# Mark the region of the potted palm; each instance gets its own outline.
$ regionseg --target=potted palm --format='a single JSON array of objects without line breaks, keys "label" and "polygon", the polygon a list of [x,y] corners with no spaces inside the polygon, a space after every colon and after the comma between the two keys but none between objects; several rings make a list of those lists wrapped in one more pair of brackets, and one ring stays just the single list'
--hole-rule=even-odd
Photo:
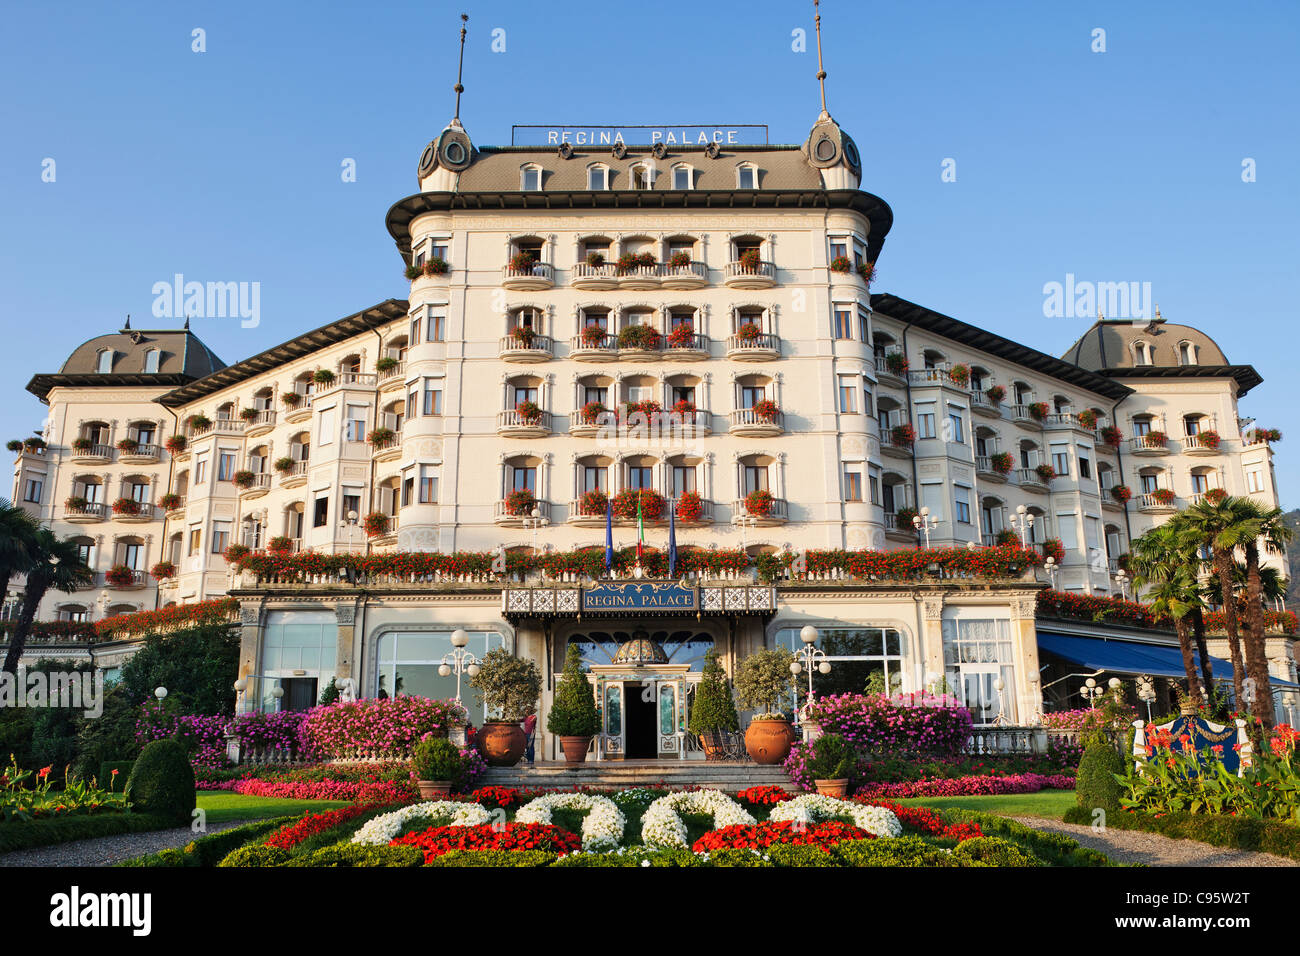
[{"label": "potted palm", "polygon": [[726,747],[725,734],[738,732],[740,726],[730,688],[716,651],[711,650],[707,653],[700,681],[697,686],[689,720],[689,729],[699,737],[707,760],[715,761],[723,759]]},{"label": "potted palm", "polygon": [[596,709],[590,682],[586,678],[578,646],[569,644],[562,676],[556,687],[554,702],[547,716],[547,730],[558,737],[567,763],[572,766],[585,762],[592,737],[600,731],[600,720]]},{"label": "potted palm", "polygon": [[426,737],[417,743],[413,749],[412,766],[421,798],[425,800],[444,800],[450,793],[454,782],[461,772],[463,759],[457,747],[445,738]]},{"label": "potted palm", "polygon": [[855,762],[855,755],[851,746],[840,734],[821,735],[813,744],[813,755],[808,768],[813,778],[817,792],[822,795],[841,799],[845,798]]},{"label": "potted palm", "polygon": [[757,652],[744,659],[737,668],[735,682],[737,697],[742,707],[756,711],[745,733],[745,745],[750,756],[757,764],[774,765],[782,763],[789,752],[794,736],[791,721],[782,713],[774,709],[785,695],[792,693],[793,688],[791,666],[794,662],[794,656],[790,651],[782,649],[765,649]]},{"label": "potted palm", "polygon": [[513,766],[522,758],[527,738],[519,724],[535,710],[541,687],[541,676],[535,663],[512,655],[502,647],[484,654],[478,673],[471,677],[469,684],[480,692],[481,701],[486,711],[498,715],[485,721],[475,740],[488,764],[494,766]]}]

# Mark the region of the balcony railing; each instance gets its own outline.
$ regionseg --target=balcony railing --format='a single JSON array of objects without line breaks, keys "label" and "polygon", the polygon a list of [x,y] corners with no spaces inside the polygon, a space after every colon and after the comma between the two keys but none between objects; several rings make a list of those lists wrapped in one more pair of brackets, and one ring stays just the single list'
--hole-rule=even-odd
[{"label": "balcony railing", "polygon": [[616,339],[611,335],[606,333],[598,337],[587,338],[582,335],[573,336],[570,340],[570,353],[575,357],[599,357],[605,360],[610,360],[617,358]]},{"label": "balcony railing", "polygon": [[540,262],[534,262],[523,268],[516,268],[508,264],[502,267],[502,287],[517,289],[547,289],[552,287],[554,283],[554,267],[548,263]]},{"label": "balcony railing", "polygon": [[971,409],[976,412],[994,416],[1001,415],[1001,407],[999,403],[995,403],[983,390],[971,389],[969,395]]},{"label": "balcony railing", "polygon": [[333,383],[319,386],[321,391],[327,391],[333,388],[346,387],[374,387],[377,382],[377,374],[369,373],[346,371],[337,373]]},{"label": "balcony railing", "polygon": [[536,500],[533,506],[525,512],[512,515],[507,500],[499,500],[495,502],[494,519],[498,523],[510,525],[522,525],[525,519],[532,520],[532,512],[537,511],[536,519],[540,520],[544,519],[550,521],[550,502],[543,500]]},{"label": "balcony railing", "polygon": [[669,341],[669,337],[665,336],[663,340],[663,348],[669,357],[675,354],[692,353],[702,353],[701,357],[706,356],[709,350],[709,340],[707,336],[697,333],[692,333],[689,339],[681,344],[674,344]]},{"label": "balcony railing", "polygon": [[1135,496],[1139,511],[1150,512],[1171,512],[1176,510],[1176,497],[1157,493],[1146,493]]},{"label": "balcony railing", "polygon": [[96,459],[113,460],[115,450],[112,445],[106,444],[96,443],[87,448],[79,450],[74,448],[70,456],[75,460],[78,459]]},{"label": "balcony railing", "polygon": [[307,477],[308,469],[310,464],[309,460],[300,460],[294,462],[288,469],[279,473],[281,483],[287,483],[296,479],[301,479]]},{"label": "balcony railing", "polygon": [[269,427],[276,425],[276,410],[268,408],[257,410],[257,414],[246,421],[246,430],[251,430]]},{"label": "balcony railing", "polygon": [[78,506],[69,505],[65,506],[65,518],[72,520],[103,520],[107,512],[106,505],[102,502],[88,502]]},{"label": "balcony railing", "polygon": [[405,373],[405,363],[400,360],[397,364],[384,371],[377,373],[378,384],[381,386],[394,380],[402,378]]},{"label": "balcony railing", "polygon": [[1026,423],[1036,425],[1041,425],[1041,420],[1035,417],[1030,408],[1030,404],[1026,403],[1015,403],[1010,406],[1011,418],[1018,423]]},{"label": "balcony railing", "polygon": [[733,433],[756,435],[778,435],[784,432],[783,413],[778,410],[773,414],[764,415],[759,413],[753,408],[734,409],[730,414],[730,429]]},{"label": "balcony railing", "polygon": [[1169,453],[1167,437],[1162,434],[1135,435],[1131,440],[1132,451],[1136,454],[1165,454]]},{"label": "balcony railing", "polygon": [[271,484],[271,475],[267,473],[254,474],[251,484],[239,489],[240,495],[246,495],[260,493],[264,493],[270,490]]},{"label": "balcony railing", "polygon": [[739,261],[733,261],[726,264],[724,271],[724,281],[729,286],[737,288],[763,288],[773,286],[776,281],[776,269],[774,263],[767,261],[762,261],[756,266],[748,266]]},{"label": "balcony railing", "polygon": [[547,433],[551,431],[551,416],[549,412],[544,410],[529,416],[514,409],[510,409],[498,412],[497,425],[498,431],[521,430],[529,430],[536,434]]},{"label": "balcony railing", "polygon": [[110,509],[115,520],[144,522],[153,520],[155,515],[155,506],[148,502],[135,502],[136,511],[119,511]]},{"label": "balcony railing", "polygon": [[242,435],[246,429],[246,424],[242,419],[230,418],[219,418],[213,422],[212,429],[216,435]]},{"label": "balcony railing", "polygon": [[728,357],[742,359],[749,357],[769,359],[779,357],[781,350],[781,344],[778,336],[768,333],[760,333],[753,336],[730,335],[727,340],[727,349]]},{"label": "balcony railing", "polygon": [[878,376],[887,376],[901,381],[906,378],[906,373],[901,373],[891,370],[889,366],[889,356],[892,354],[902,354],[896,350],[875,357],[875,369]]},{"label": "balcony railing", "polygon": [[1022,468],[1015,469],[1017,483],[1023,487],[1033,490],[1046,490],[1048,486],[1048,481],[1038,474],[1035,468]]},{"label": "balcony railing", "polygon": [[504,358],[512,356],[528,355],[533,359],[552,357],[554,350],[553,338],[535,333],[530,339],[519,338],[513,335],[502,336],[499,342],[499,356]]},{"label": "balcony railing", "polygon": [[750,513],[743,498],[735,500],[732,505],[732,513],[737,519],[751,523],[762,524],[766,523],[773,524],[788,521],[788,502],[783,498],[772,497],[771,502],[771,507],[766,515],[755,515]]},{"label": "balcony railing", "polygon": [[669,289],[692,289],[702,287],[708,283],[708,268],[703,262],[692,261],[689,265],[675,266],[666,263],[659,266],[663,287]]},{"label": "balcony railing", "polygon": [[139,570],[131,570],[129,578],[124,577],[119,580],[109,580],[106,575],[105,582],[106,586],[112,589],[133,589],[143,587],[147,582],[147,575],[145,571]]},{"label": "balcony railing", "polygon": [[161,456],[161,448],[158,444],[138,444],[133,450],[128,451],[124,450],[120,452],[120,459],[124,461],[132,460],[141,462],[158,460]]},{"label": "balcony railing", "polygon": [[609,289],[617,286],[617,267],[609,263],[598,265],[590,265],[584,261],[575,264],[570,274],[572,285],[578,288],[595,289]]},{"label": "balcony railing", "polygon": [[1222,445],[1222,440],[1216,435],[1208,437],[1205,433],[1185,435],[1183,446],[1185,452],[1193,454],[1214,454],[1220,452]]}]

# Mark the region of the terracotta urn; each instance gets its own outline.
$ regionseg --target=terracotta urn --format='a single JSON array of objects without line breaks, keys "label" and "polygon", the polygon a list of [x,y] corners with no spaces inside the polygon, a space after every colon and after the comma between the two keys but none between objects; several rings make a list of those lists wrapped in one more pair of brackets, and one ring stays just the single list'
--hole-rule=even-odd
[{"label": "terracotta urn", "polygon": [[836,778],[834,779],[814,779],[817,794],[840,799],[845,799],[850,778]]},{"label": "terracotta urn", "polygon": [[449,797],[452,785],[451,781],[417,780],[417,784],[422,800],[429,801],[445,800]]},{"label": "terracotta urn", "polygon": [[748,753],[755,763],[762,765],[776,765],[783,762],[790,750],[795,734],[791,723],[783,719],[756,719],[751,721],[745,733],[745,745]]},{"label": "terracotta urn", "polygon": [[579,736],[560,736],[560,742],[567,764],[572,765],[580,764],[585,762],[592,738],[589,734]]},{"label": "terracotta urn", "polygon": [[522,757],[526,748],[527,737],[517,722],[488,720],[476,734],[476,743],[488,766],[512,766],[518,763]]}]

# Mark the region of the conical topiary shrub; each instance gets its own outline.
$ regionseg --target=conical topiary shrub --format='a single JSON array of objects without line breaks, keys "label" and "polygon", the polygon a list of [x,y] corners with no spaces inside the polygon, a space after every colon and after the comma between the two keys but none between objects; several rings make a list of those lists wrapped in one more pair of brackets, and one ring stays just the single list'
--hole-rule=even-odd
[{"label": "conical topiary shrub", "polygon": [[132,812],[154,815],[174,821],[179,825],[189,823],[196,805],[195,776],[185,748],[175,739],[163,739],[151,742],[144,747],[134,764],[126,786],[126,797],[132,804]]},{"label": "conical topiary shrub", "polygon": [[556,688],[553,704],[547,716],[547,730],[553,734],[563,737],[591,737],[600,731],[599,716],[596,710],[591,684],[586,678],[578,646],[569,644],[564,669]]},{"label": "conical topiary shrub", "polygon": [[1090,811],[1099,808],[1110,812],[1120,810],[1119,799],[1123,792],[1123,787],[1116,778],[1116,774],[1125,774],[1126,764],[1124,759],[1104,734],[1095,731],[1087,739],[1076,777],[1076,798],[1078,806]]},{"label": "conical topiary shrub", "polygon": [[707,759],[720,759],[723,751],[722,732],[736,733],[740,727],[730,685],[715,650],[710,650],[706,655],[700,681],[697,686],[689,719],[689,730],[699,736]]}]

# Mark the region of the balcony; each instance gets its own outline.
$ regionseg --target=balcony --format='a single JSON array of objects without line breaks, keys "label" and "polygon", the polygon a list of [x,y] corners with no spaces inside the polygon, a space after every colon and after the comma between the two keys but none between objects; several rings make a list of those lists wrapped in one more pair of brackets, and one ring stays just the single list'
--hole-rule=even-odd
[{"label": "balcony", "polygon": [[783,414],[779,410],[772,413],[762,414],[751,408],[744,408],[731,411],[729,418],[729,433],[736,436],[761,438],[778,436],[784,433]]},{"label": "balcony", "polygon": [[618,288],[617,267],[611,264],[591,265],[585,262],[578,262],[571,271],[570,285],[575,289],[597,291]]},{"label": "balcony", "polygon": [[531,512],[535,509],[538,513],[538,519],[550,519],[550,505],[548,501],[537,500],[527,512],[517,514],[513,514],[506,500],[497,500],[494,506],[494,523],[502,527],[523,527],[525,519],[531,519]]},{"label": "balcony", "polygon": [[303,393],[294,391],[300,396],[300,403],[294,406],[286,406],[284,414],[284,423],[293,424],[304,422],[310,419],[312,414],[312,403],[315,393]]},{"label": "balcony", "polygon": [[242,419],[226,418],[217,418],[213,423],[210,430],[214,435],[235,436],[242,437],[246,430],[246,424]]},{"label": "balcony", "polygon": [[73,523],[91,523],[101,521],[105,519],[107,511],[105,504],[101,502],[87,502],[80,504],[65,504],[64,520]]},{"label": "balcony", "polygon": [[1010,416],[1012,421],[1017,424],[1025,427],[1038,428],[1042,428],[1042,420],[1034,415],[1031,409],[1031,405],[1026,403],[1015,403],[1010,406]]},{"label": "balcony", "polygon": [[1079,431],[1095,441],[1097,430],[1096,425],[1088,426],[1081,421],[1078,414],[1066,412],[1059,412],[1046,414],[1042,421],[1042,425],[1045,430],[1053,430],[1070,429]]},{"label": "balcony", "polygon": [[1001,404],[995,402],[982,390],[970,390],[969,395],[970,406],[973,413],[992,418],[1001,418]]},{"label": "balcony", "polygon": [[709,337],[694,332],[688,336],[683,333],[674,344],[672,334],[664,340],[664,346],[663,357],[669,360],[682,361],[702,361],[709,358]]},{"label": "balcony", "polygon": [[113,461],[115,449],[111,445],[95,443],[85,447],[72,449],[70,459],[75,464],[104,464]]},{"label": "balcony", "polygon": [[161,457],[161,447],[156,444],[137,444],[132,450],[119,449],[118,461],[123,464],[150,464],[157,463]]},{"label": "balcony", "polygon": [[639,265],[616,269],[617,287],[623,290],[646,290],[657,289],[661,287],[661,267],[658,263],[653,265]]},{"label": "balcony", "polygon": [[105,576],[105,586],[112,590],[138,590],[146,586],[147,582],[146,572],[139,570],[131,570],[129,574],[115,580],[109,578],[110,571]]},{"label": "balcony", "polygon": [[1005,483],[1008,479],[1009,470],[1000,471],[993,466],[993,456],[987,456],[977,455],[975,460],[977,477],[984,480],[1000,483]]},{"label": "balcony", "polygon": [[788,504],[786,499],[772,497],[770,509],[764,514],[754,514],[749,511],[744,498],[734,500],[732,506],[733,522],[739,523],[743,521],[747,526],[766,527],[784,525],[788,520]]},{"label": "balcony", "polygon": [[1035,468],[1022,468],[1015,469],[1016,483],[1025,490],[1043,493],[1047,492],[1049,488],[1048,481],[1038,474]]},{"label": "balcony", "polygon": [[611,410],[602,412],[590,421],[586,420],[581,409],[569,412],[569,421],[568,432],[571,436],[585,438],[594,437],[601,428],[616,428],[616,414]]},{"label": "balcony", "polygon": [[549,412],[541,411],[530,416],[513,409],[500,411],[497,417],[497,432],[499,436],[509,438],[532,438],[548,436],[551,432],[551,416]]},{"label": "balcony", "polygon": [[381,392],[401,389],[404,383],[405,369],[405,363],[399,361],[394,365],[382,371],[377,372],[377,387]]},{"label": "balcony", "polygon": [[1137,503],[1137,510],[1142,513],[1153,514],[1171,514],[1177,511],[1176,496],[1162,489],[1155,492],[1137,495],[1134,499]]},{"label": "balcony", "polygon": [[1130,452],[1135,456],[1164,456],[1170,454],[1167,437],[1164,433],[1154,432],[1144,435],[1135,436],[1130,441]]},{"label": "balcony", "polygon": [[724,271],[724,283],[728,288],[749,290],[770,288],[776,285],[776,270],[773,263],[766,261],[759,262],[757,266],[747,265],[739,261],[732,261],[727,264]]},{"label": "balcony", "polygon": [[306,460],[300,460],[294,462],[289,468],[280,472],[279,480],[281,488],[295,488],[304,485],[307,481],[310,462]]},{"label": "balcony", "polygon": [[177,495],[175,501],[171,502],[171,507],[165,508],[165,517],[170,520],[183,517],[186,509],[186,497],[183,495]]},{"label": "balcony", "polygon": [[120,506],[116,505],[111,508],[112,520],[124,523],[147,523],[156,519],[156,510],[154,504],[147,502],[133,502],[134,510],[122,510],[130,509],[131,505]]},{"label": "balcony", "polygon": [[394,429],[391,438],[376,438],[372,432],[371,449],[372,460],[376,462],[384,462],[399,459],[402,453],[400,429]]},{"label": "balcony", "polygon": [[947,367],[927,367],[925,368],[909,370],[907,376],[908,383],[912,386],[918,387],[935,386],[944,386],[955,389],[965,394],[969,394],[968,384],[959,383],[952,378],[950,371]]},{"label": "balcony", "polygon": [[254,474],[251,484],[239,488],[238,494],[241,499],[253,499],[264,496],[271,490],[271,475],[267,473]]},{"label": "balcony", "polygon": [[596,335],[583,335],[573,336],[570,340],[570,358],[576,361],[593,362],[610,362],[619,359],[614,337],[608,334]]},{"label": "balcony", "polygon": [[899,437],[895,437],[891,431],[882,431],[881,438],[881,449],[884,454],[896,458],[909,460],[913,457],[914,441]]},{"label": "balcony", "polygon": [[[675,518],[675,522],[678,527],[692,528],[705,526],[714,522],[714,502],[701,498],[699,502],[700,507],[698,518],[684,518],[679,515]],[[680,507],[680,501],[671,507]]]},{"label": "balcony", "polygon": [[554,285],[554,268],[549,263],[535,262],[523,268],[516,268],[508,263],[502,268],[501,287],[508,290],[519,291],[538,291],[551,289]]},{"label": "balcony", "polygon": [[337,373],[332,381],[325,383],[317,383],[316,395],[323,395],[338,389],[355,388],[373,389],[377,383],[377,375],[373,373],[367,373],[346,371]]},{"label": "balcony", "polygon": [[275,427],[277,418],[276,410],[267,408],[256,410],[257,414],[246,419],[245,436],[250,438],[268,433]]},{"label": "balcony", "polygon": [[708,268],[703,262],[693,261],[686,265],[676,266],[669,264],[660,265],[661,288],[669,290],[691,290],[705,287],[708,283]]},{"label": "balcony", "polygon": [[548,361],[553,357],[554,343],[551,337],[537,334],[521,335],[510,334],[501,338],[499,344],[499,358],[503,361],[528,364]]},{"label": "balcony", "polygon": [[604,506],[598,508],[584,509],[582,498],[570,500],[565,523],[579,527],[604,527],[606,519],[606,510]]},{"label": "balcony", "polygon": [[394,545],[398,542],[399,514],[387,515],[387,522],[386,529],[380,534],[368,536],[367,541],[373,547],[385,547]]},{"label": "balcony", "polygon": [[886,539],[908,543],[915,543],[917,538],[917,532],[909,520],[901,522],[897,514],[886,512],[884,518]]},{"label": "balcony", "polygon": [[1221,440],[1217,433],[1211,432],[1204,432],[1185,436],[1182,448],[1183,453],[1190,456],[1208,456],[1221,454]]},{"label": "balcony", "polygon": [[727,340],[726,358],[738,361],[755,362],[772,361],[781,358],[781,342],[777,336],[769,333],[759,333],[746,335],[730,335]]}]

